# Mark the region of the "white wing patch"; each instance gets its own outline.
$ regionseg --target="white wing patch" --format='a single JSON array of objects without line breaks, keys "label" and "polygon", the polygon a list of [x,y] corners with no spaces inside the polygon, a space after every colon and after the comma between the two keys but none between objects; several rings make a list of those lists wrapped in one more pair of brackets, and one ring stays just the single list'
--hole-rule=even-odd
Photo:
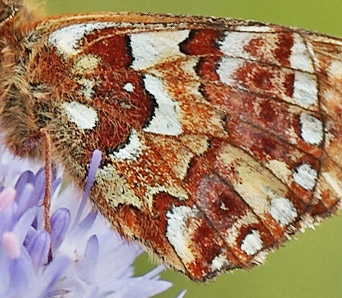
[{"label": "white wing patch", "polygon": [[316,183],[317,175],[318,177],[316,170],[312,168],[309,164],[304,163],[295,169],[295,170],[293,174],[293,178],[295,182],[304,188],[304,189],[312,191]]},{"label": "white wing patch", "polygon": [[246,254],[251,255],[253,255],[257,253],[263,246],[262,240],[260,234],[257,230],[256,231],[255,229],[250,232],[252,233],[247,234],[245,237],[242,241],[241,246],[241,250],[243,250]]},{"label": "white wing patch", "polygon": [[134,90],[134,86],[131,82],[127,82],[129,83],[126,83],[123,87],[124,90],[130,93],[132,93]]},{"label": "white wing patch", "polygon": [[231,58],[223,57],[221,60],[217,69],[217,74],[218,74],[221,81],[225,84],[229,86],[233,86],[237,83],[235,75],[236,71],[240,69],[243,66],[244,60],[239,58]]},{"label": "white wing patch", "polygon": [[145,132],[149,132],[164,135],[169,135],[176,136],[182,133],[182,129],[181,124],[178,118],[177,110],[179,110],[178,103],[174,101],[169,95],[165,89],[161,80],[154,76],[147,74],[144,79],[145,89],[153,95],[158,105],[155,109],[154,115],[152,119],[147,127],[143,129]]},{"label": "white wing patch", "polygon": [[219,48],[221,52],[228,56],[233,57],[240,57],[248,59],[251,59],[251,55],[245,50],[245,46],[248,45],[251,40],[257,36],[258,36],[258,34],[246,32],[231,32],[227,31],[226,33],[225,31],[225,36],[222,42],[219,43],[220,47]]},{"label": "white wing patch", "polygon": [[78,53],[76,51],[79,41],[92,31],[107,28],[114,27],[116,23],[106,22],[98,22],[96,23],[86,23],[70,25],[59,29],[53,32],[48,38],[48,42],[57,48],[58,52],[65,55],[74,55]]},{"label": "white wing patch", "polygon": [[148,32],[134,34],[130,35],[132,54],[134,60],[132,64],[132,68],[136,70],[146,69],[165,61],[177,59],[181,56],[181,57],[185,57],[185,54],[181,53],[179,49],[179,44],[186,39],[189,35],[190,30],[182,30],[180,31],[170,31]]},{"label": "white wing patch", "polygon": [[95,127],[98,120],[97,112],[91,107],[89,107],[83,104],[74,101],[72,102],[66,102],[62,104],[63,108],[64,108],[69,121],[75,123],[79,129],[92,129]]},{"label": "white wing patch", "polygon": [[323,126],[322,122],[318,119],[306,113],[302,113],[300,116],[301,132],[301,136],[305,142],[306,142],[313,145],[319,145],[323,140]]},{"label": "white wing patch", "polygon": [[298,71],[295,71],[294,88],[293,95],[293,99],[294,99],[296,103],[305,108],[307,108],[311,106],[312,105],[317,105],[318,99],[318,94],[317,83],[314,75],[309,74]]},{"label": "white wing patch", "polygon": [[281,197],[276,197],[271,200],[270,207],[270,213],[271,215],[280,225],[285,226],[292,222],[297,216],[297,212],[291,201],[290,202],[287,198]]},{"label": "white wing patch", "polygon": [[186,263],[191,263],[196,258],[190,248],[191,246],[190,240],[193,229],[188,226],[187,222],[189,218],[196,217],[198,212],[197,208],[195,207],[192,208],[187,206],[180,206],[176,207],[173,207],[171,211],[166,212],[167,220],[167,227],[166,236],[171,244],[174,248],[180,258]]},{"label": "white wing patch", "polygon": [[143,148],[143,146],[139,138],[137,131],[133,128],[129,137],[128,142],[124,147],[120,149],[116,152],[112,152],[116,159],[123,160],[135,160],[141,155]]},{"label": "white wing patch", "polygon": [[212,261],[211,265],[210,266],[211,271],[213,272],[221,270],[224,268],[229,266],[229,261],[225,255],[223,254],[222,254],[215,256],[215,257]]},{"label": "white wing patch", "polygon": [[310,57],[311,57],[302,37],[298,34],[294,34],[294,43],[291,49],[290,63],[292,68],[312,73],[314,73],[314,70],[312,61]]}]

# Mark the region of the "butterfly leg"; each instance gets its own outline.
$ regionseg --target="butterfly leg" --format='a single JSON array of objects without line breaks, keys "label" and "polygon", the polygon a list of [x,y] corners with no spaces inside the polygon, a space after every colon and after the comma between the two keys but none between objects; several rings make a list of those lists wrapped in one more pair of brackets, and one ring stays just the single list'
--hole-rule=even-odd
[{"label": "butterfly leg", "polygon": [[42,128],[33,136],[28,139],[24,142],[22,147],[26,152],[30,152],[33,148],[37,146],[42,139],[44,143],[43,153],[44,151],[45,175],[45,181],[44,202],[43,200],[44,208],[44,227],[47,232],[51,232],[50,217],[50,210],[51,196],[52,174],[52,165],[51,148],[52,146],[50,133],[46,129]]},{"label": "butterfly leg", "polygon": [[43,200],[44,208],[44,216],[45,221],[44,223],[45,229],[48,233],[49,232],[51,231],[50,216],[51,191],[52,179],[52,171],[51,160],[52,162],[51,153],[51,137],[49,133],[46,129],[41,129],[40,131],[41,135],[44,140],[45,163],[45,183],[44,202]]}]

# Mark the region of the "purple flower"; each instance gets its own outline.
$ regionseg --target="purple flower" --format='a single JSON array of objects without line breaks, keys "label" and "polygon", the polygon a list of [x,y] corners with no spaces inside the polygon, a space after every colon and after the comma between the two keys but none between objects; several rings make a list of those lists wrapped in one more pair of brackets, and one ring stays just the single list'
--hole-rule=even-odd
[{"label": "purple flower", "polygon": [[[51,233],[44,230],[44,209],[42,205],[45,179],[44,171],[30,161],[20,160],[12,156],[1,144],[0,146],[0,199],[0,298],[24,297],[28,298],[42,297],[151,297],[169,288],[171,283],[159,279],[159,274],[163,269],[162,265],[141,276],[133,276],[134,270],[132,265],[137,256],[143,251],[134,244],[125,242],[109,225],[91,205],[87,199],[101,156],[99,151],[94,152],[86,186],[83,196],[71,185],[61,189],[61,179],[55,177],[62,175],[54,169],[52,187],[53,191],[51,211]],[[181,293],[180,298],[185,294]]]}]

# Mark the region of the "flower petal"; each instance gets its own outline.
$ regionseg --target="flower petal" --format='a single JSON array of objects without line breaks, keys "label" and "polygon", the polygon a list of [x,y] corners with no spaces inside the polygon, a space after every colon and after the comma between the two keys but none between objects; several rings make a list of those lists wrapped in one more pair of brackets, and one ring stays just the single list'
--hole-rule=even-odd
[{"label": "flower petal", "polygon": [[59,208],[51,217],[51,245],[53,253],[58,249],[62,242],[70,225],[71,217],[70,211],[68,209],[64,208]]},{"label": "flower petal", "polygon": [[28,232],[31,228],[31,225],[35,218],[37,214],[38,208],[36,207],[32,207],[23,214],[15,224],[14,228],[13,229],[13,233],[15,233],[18,239],[19,243],[23,243],[26,237]]},{"label": "flower petal", "polygon": [[89,238],[83,257],[78,263],[77,265],[79,277],[88,284],[95,283],[96,279],[97,264],[99,251],[99,243],[98,239],[96,235],[93,235],[93,236]]},{"label": "flower petal", "polygon": [[28,209],[37,205],[33,202],[32,201],[32,196],[34,188],[33,189],[33,184],[29,183],[26,184],[21,186],[21,188],[17,195],[16,200],[18,207],[17,216],[19,216],[25,212]]},{"label": "flower petal", "polygon": [[50,248],[50,244],[51,242],[49,233],[44,230],[41,230],[43,231],[38,232],[36,236],[28,244],[26,248],[31,257],[33,265],[37,269],[41,266],[45,265],[48,261],[48,256]]}]

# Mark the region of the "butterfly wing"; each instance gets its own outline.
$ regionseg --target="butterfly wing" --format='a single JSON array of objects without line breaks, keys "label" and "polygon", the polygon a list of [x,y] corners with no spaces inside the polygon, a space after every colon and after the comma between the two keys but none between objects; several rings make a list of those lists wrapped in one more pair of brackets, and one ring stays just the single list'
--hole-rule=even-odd
[{"label": "butterfly wing", "polygon": [[35,126],[48,128],[53,136],[54,156],[63,163],[67,171],[77,184],[82,186],[86,176],[88,161],[93,150],[100,149],[104,155],[91,196],[95,204],[122,235],[139,241],[160,259],[193,279],[202,280],[210,278],[223,271],[235,268],[249,268],[254,264],[262,262],[268,250],[276,247],[295,232],[313,224],[336,210],[342,193],[342,147],[341,40],[298,30],[252,22],[218,19],[132,14],[105,15],[100,14],[53,18],[38,24],[26,39],[30,53],[24,76],[35,97],[31,99]]}]

